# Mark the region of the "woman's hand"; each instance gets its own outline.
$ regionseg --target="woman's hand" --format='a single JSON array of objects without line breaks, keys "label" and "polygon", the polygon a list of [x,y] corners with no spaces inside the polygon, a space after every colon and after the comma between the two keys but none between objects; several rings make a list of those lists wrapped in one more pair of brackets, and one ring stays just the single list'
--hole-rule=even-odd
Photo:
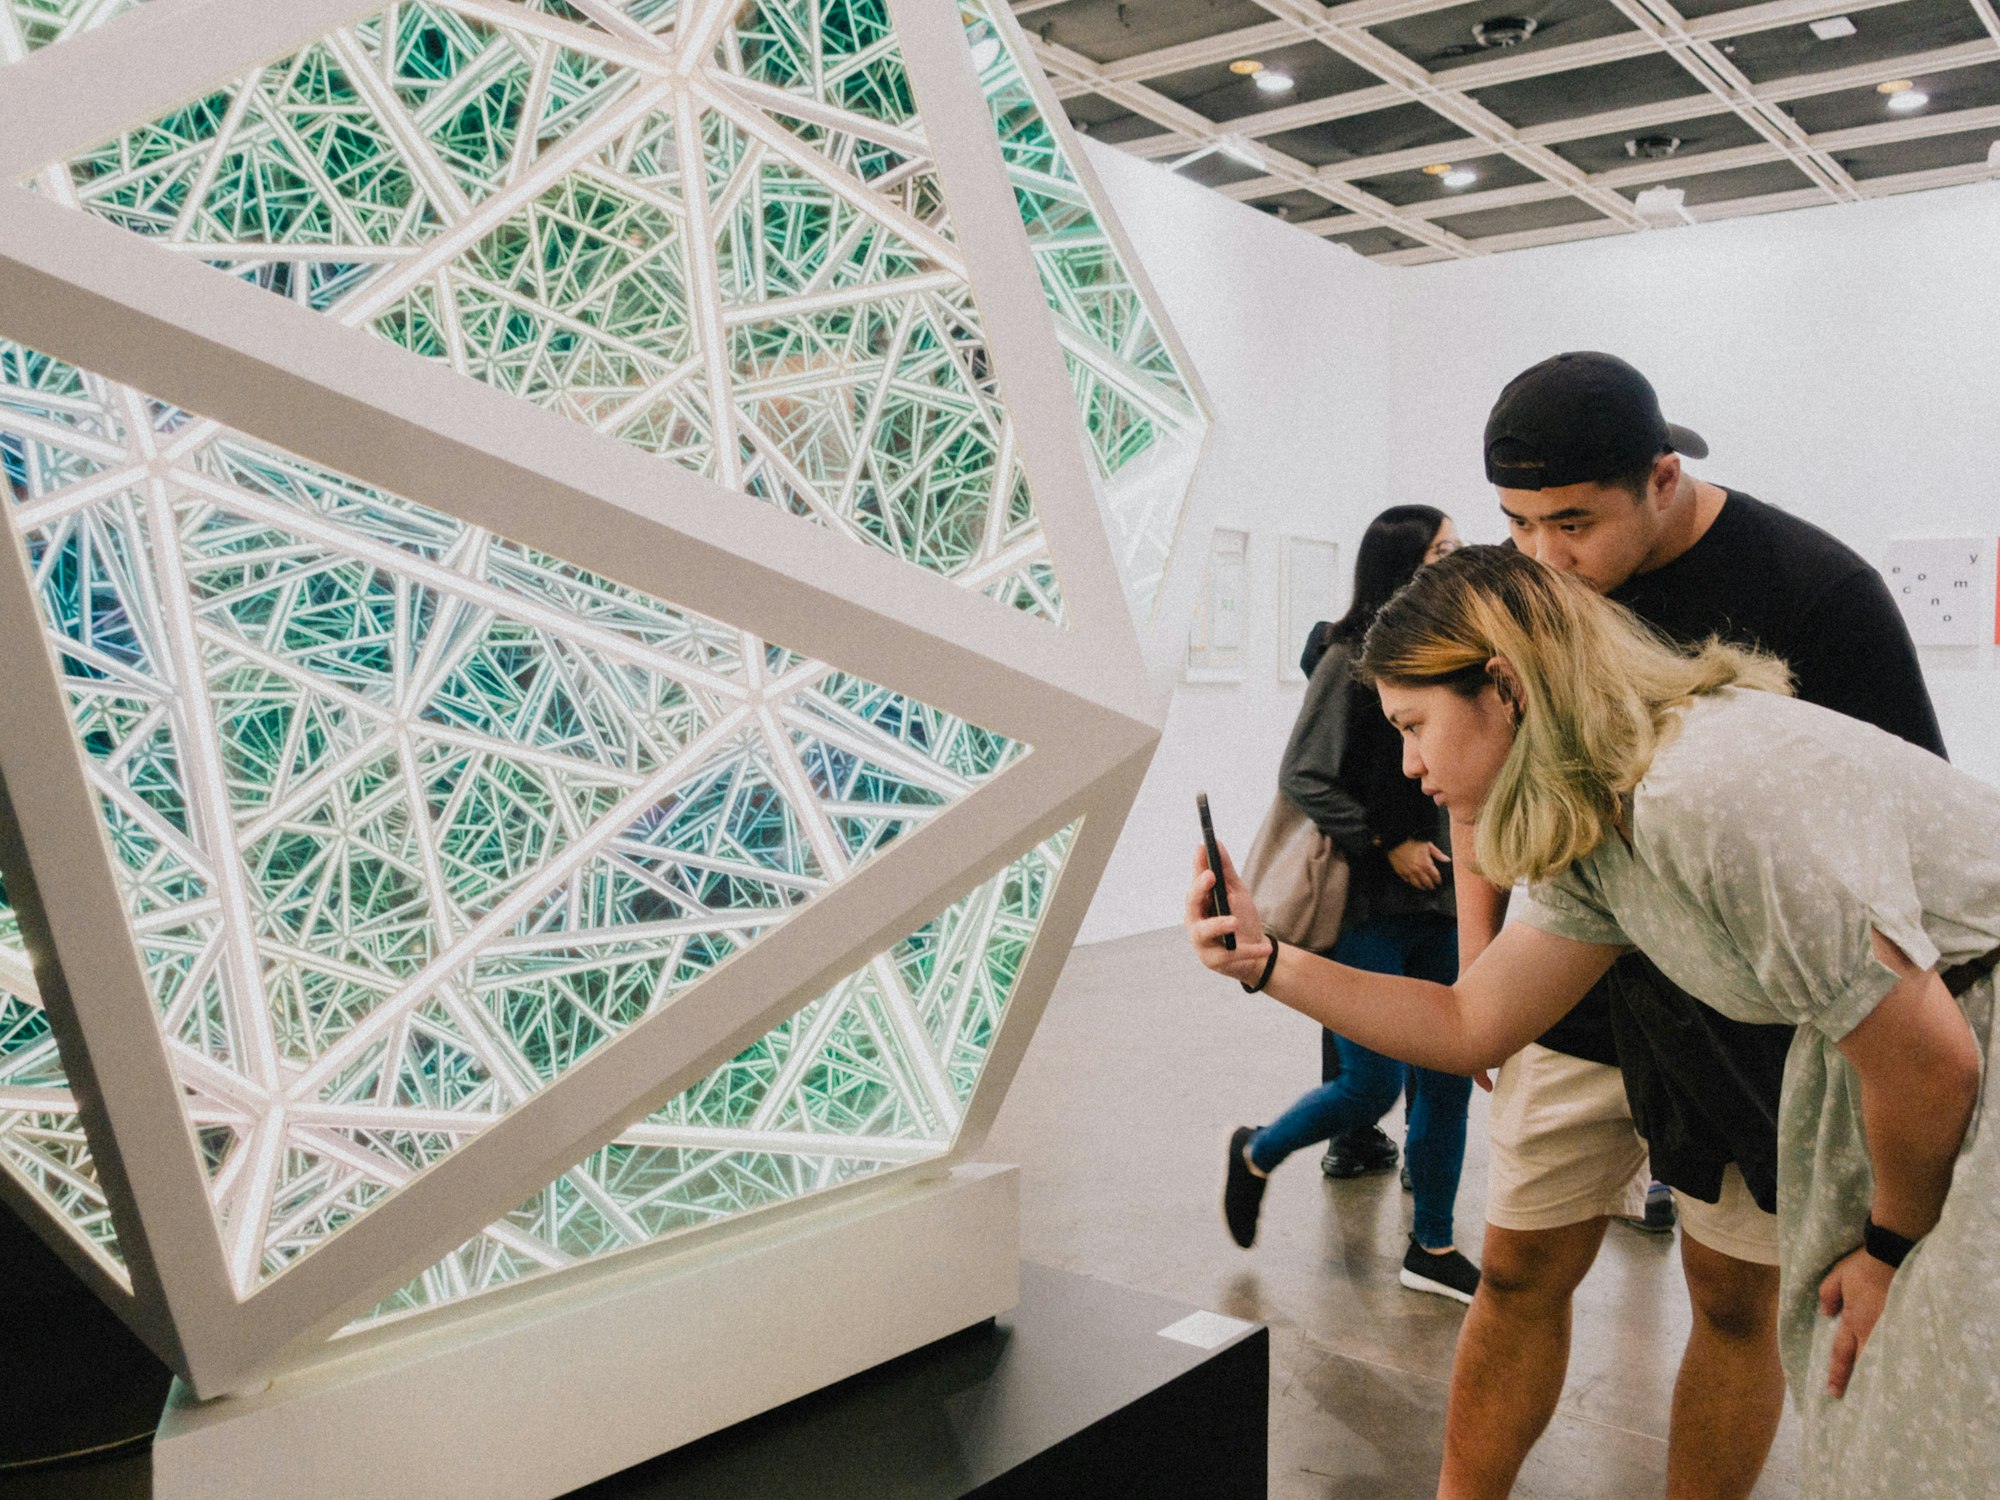
[{"label": "woman's hand", "polygon": [[1881,1315],[1896,1269],[1859,1248],[1839,1260],[1820,1285],[1819,1304],[1823,1316],[1840,1318],[1840,1326],[1834,1336],[1828,1371],[1828,1393],[1836,1400],[1844,1395],[1859,1355]]},{"label": "woman's hand", "polygon": [[[1194,876],[1187,903],[1185,925],[1197,956],[1207,968],[1245,984],[1254,984],[1262,974],[1271,950],[1271,942],[1264,932],[1249,892],[1241,881],[1226,849],[1221,849],[1226,895],[1231,914],[1223,918],[1211,914],[1210,895],[1216,880],[1208,866],[1205,848],[1197,848],[1194,858]],[[1234,934],[1237,941],[1233,951],[1223,946],[1224,934]]]},{"label": "woman's hand", "polygon": [[1405,883],[1419,890],[1430,891],[1438,889],[1444,878],[1438,862],[1450,864],[1450,856],[1432,842],[1414,838],[1387,850],[1387,858],[1395,875]]}]

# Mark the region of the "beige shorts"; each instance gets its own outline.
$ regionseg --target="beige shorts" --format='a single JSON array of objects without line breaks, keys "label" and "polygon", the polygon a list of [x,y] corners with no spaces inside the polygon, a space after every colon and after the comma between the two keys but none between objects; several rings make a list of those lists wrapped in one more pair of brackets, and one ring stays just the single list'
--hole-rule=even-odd
[{"label": "beige shorts", "polygon": [[[1498,1072],[1491,1102],[1487,1221],[1501,1228],[1527,1231],[1558,1228],[1603,1216],[1642,1217],[1649,1178],[1647,1146],[1635,1130],[1619,1068],[1531,1045],[1507,1061]],[[1734,1258],[1765,1265],[1778,1264],[1777,1219],[1759,1209],[1733,1163],[1726,1171],[1720,1201],[1713,1205],[1676,1191],[1675,1200],[1683,1230],[1700,1244]]]}]

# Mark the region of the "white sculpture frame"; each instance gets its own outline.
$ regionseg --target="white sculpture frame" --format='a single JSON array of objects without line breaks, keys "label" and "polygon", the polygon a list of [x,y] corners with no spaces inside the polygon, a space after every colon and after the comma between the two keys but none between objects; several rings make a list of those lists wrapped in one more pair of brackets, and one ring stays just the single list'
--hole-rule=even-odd
[{"label": "white sculpture frame", "polygon": [[[239,1299],[135,951],[127,932],[105,842],[48,650],[0,654],[0,776],[13,817],[6,871],[132,1274],[129,1295],[53,1226],[43,1233],[202,1398],[245,1389],[306,1361],[351,1318],[1041,839],[1083,820],[1000,1035],[946,1161],[891,1171],[845,1194],[913,1172],[931,1176],[974,1149],[998,1109],[1156,744],[1164,716],[1111,558],[1058,345],[954,8],[889,0],[1043,523],[1066,586],[1067,627],[1036,620],[656,459],[14,186],[0,187],[0,332],[320,464],[804,652],[1033,746],[1031,753],[589,1058],[291,1269]],[[0,73],[0,176],[11,182],[380,7],[349,0],[160,0]],[[40,638],[23,546],[11,529],[0,565],[0,631],[15,641]],[[733,0],[707,0],[686,11],[687,55],[734,11]],[[669,1259],[700,1234],[623,1254]]]}]

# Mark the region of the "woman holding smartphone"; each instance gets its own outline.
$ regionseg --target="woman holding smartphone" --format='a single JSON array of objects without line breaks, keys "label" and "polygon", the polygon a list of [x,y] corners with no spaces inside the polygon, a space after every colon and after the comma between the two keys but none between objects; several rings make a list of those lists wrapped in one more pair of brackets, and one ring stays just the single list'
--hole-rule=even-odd
[{"label": "woman holding smartphone", "polygon": [[[1357,681],[1354,668],[1365,635],[1381,607],[1423,567],[1453,552],[1459,540],[1451,518],[1429,505],[1392,506],[1369,523],[1358,550],[1351,607],[1328,629],[1282,763],[1279,790],[1313,819],[1349,863],[1349,898],[1333,959],[1378,973],[1448,981],[1456,974],[1457,948],[1446,818],[1401,772],[1398,738],[1382,717],[1373,689]],[[1263,1127],[1239,1126],[1228,1143],[1223,1207],[1226,1226],[1240,1247],[1253,1244],[1267,1177],[1285,1158],[1309,1146],[1370,1131],[1404,1093],[1410,1068],[1343,1035],[1335,1035],[1339,1072]],[[1414,1227],[1400,1279],[1408,1287],[1470,1302],[1479,1272],[1454,1246],[1453,1211],[1462,1165],[1470,1081],[1463,1077],[1417,1068],[1407,1123],[1408,1172],[1415,1199]]]},{"label": "woman holding smartphone", "polygon": [[1477,832],[1476,864],[1496,884],[1531,886],[1525,910],[1454,984],[1381,976],[1271,943],[1224,853],[1233,915],[1208,917],[1208,863],[1198,855],[1186,922],[1202,962],[1388,1054],[1460,1073],[1495,1064],[1552,1024],[1627,948],[1638,947],[1681,988],[1735,1020],[1795,1024],[1779,1116],[1780,1351],[1801,1426],[1805,1494],[1852,1500],[1940,1500],[1990,1492],[2000,1465],[2000,1311],[1990,1257],[2000,1226],[2000,1096],[1980,1088],[1991,1055],[1995,963],[2000,960],[2000,791],[1871,726],[1790,698],[1782,663],[1715,642],[1683,656],[1623,610],[1532,560],[1497,548],[1470,548],[1422,573],[1379,614],[1360,661],[1403,741],[1403,770]]}]

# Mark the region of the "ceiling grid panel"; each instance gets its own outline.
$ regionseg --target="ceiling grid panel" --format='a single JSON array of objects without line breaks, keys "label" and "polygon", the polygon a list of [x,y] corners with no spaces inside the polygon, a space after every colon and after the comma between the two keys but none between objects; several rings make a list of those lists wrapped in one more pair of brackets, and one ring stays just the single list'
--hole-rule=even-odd
[{"label": "ceiling grid panel", "polygon": [[[1013,10],[1078,129],[1185,173],[1217,192],[1396,265],[1483,254],[1652,227],[1634,201],[1648,187],[1680,189],[1678,218],[1693,221],[1863,199],[1981,180],[1997,171],[1984,158],[2000,132],[2000,16],[1991,0],[1784,0],[1687,15],[1667,0],[1493,0],[1486,5],[1457,0],[1257,0],[1197,7],[1184,0],[1022,0]],[[1259,91],[1252,76],[1269,68],[1287,82]],[[1897,93],[1926,102],[1892,104]]]}]

